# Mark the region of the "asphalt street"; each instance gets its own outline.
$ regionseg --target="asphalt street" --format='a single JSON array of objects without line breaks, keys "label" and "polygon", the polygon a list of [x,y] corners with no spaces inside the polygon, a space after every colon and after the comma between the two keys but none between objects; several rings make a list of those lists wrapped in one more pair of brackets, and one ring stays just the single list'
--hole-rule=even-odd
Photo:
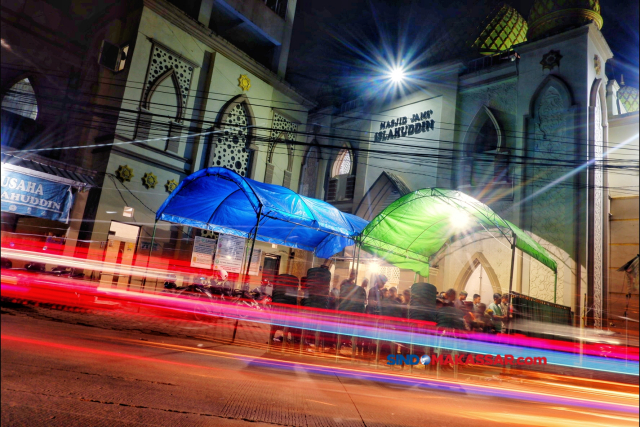
[{"label": "asphalt street", "polygon": [[[56,319],[25,315],[22,311],[2,308],[2,351],[2,425],[92,426],[177,425],[202,426],[281,425],[306,426],[497,426],[563,426],[639,425],[637,411],[612,411],[586,405],[536,401],[479,393],[472,383],[442,381],[437,389],[417,382],[407,382],[386,374],[376,377],[355,373],[347,368],[318,367],[314,360],[269,354],[262,348],[232,346],[195,337],[147,333],[143,330],[113,329],[70,323]],[[569,390],[564,395],[585,399],[615,401],[621,404],[638,404],[625,391]],[[527,384],[528,390],[541,395],[559,393],[543,386]],[[514,386],[489,381],[484,387],[488,390]]]}]

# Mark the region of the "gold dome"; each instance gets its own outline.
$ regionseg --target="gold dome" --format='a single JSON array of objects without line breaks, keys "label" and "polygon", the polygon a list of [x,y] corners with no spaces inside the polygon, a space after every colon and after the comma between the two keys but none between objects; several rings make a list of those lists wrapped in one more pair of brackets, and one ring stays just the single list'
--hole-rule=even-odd
[{"label": "gold dome", "polygon": [[542,38],[546,36],[555,34],[567,29],[587,24],[594,21],[600,30],[602,28],[603,22],[600,12],[600,7],[599,0],[536,0],[533,5],[530,12],[528,21],[529,25],[529,30],[527,36],[529,40],[534,40]]},{"label": "gold dome", "polygon": [[492,54],[509,49],[512,46],[526,41],[528,26],[524,18],[512,7],[506,4],[500,4],[491,12],[483,22],[484,28],[472,44],[472,47],[479,50],[483,53]]}]

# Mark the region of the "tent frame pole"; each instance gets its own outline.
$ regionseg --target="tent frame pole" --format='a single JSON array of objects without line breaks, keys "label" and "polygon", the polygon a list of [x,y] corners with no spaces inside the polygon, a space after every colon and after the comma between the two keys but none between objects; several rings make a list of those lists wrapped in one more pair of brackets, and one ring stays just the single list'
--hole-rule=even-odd
[{"label": "tent frame pole", "polygon": [[[511,297],[512,293],[513,281],[515,262],[516,245],[517,237],[515,237],[512,245],[512,249],[511,264],[510,270],[509,293],[509,305],[511,302]],[[507,318],[507,322],[505,322],[508,326],[509,318],[509,307],[506,314]],[[510,328],[509,331],[510,333]]]},{"label": "tent frame pole", "polygon": [[[255,229],[253,234],[252,241],[245,273],[245,276],[242,281],[248,283],[249,279],[249,273],[252,260],[252,257],[258,230],[259,226],[260,219],[262,214],[262,205],[260,205],[259,211],[257,215],[257,220]],[[243,283],[243,287],[244,285],[245,283]]]},{"label": "tent frame pole", "polygon": [[511,262],[510,273],[509,290],[509,294],[510,296],[512,292],[515,261],[516,243],[517,237],[515,237],[512,246],[512,251]]},{"label": "tent frame pole", "polygon": [[557,303],[557,281],[558,277],[557,268],[554,272],[554,304]]},{"label": "tent frame pole", "polygon": [[354,257],[353,257],[355,264],[356,262],[355,269],[356,273],[355,280],[357,286],[358,284],[359,265],[360,253],[360,246],[357,240],[355,242],[354,253]]},{"label": "tent frame pole", "polygon": [[[249,280],[249,274],[255,242],[257,235],[260,220],[262,212],[262,205],[260,205],[259,211],[257,215],[257,219],[256,226],[254,231],[248,260],[244,276],[242,280],[241,289],[244,288],[245,282],[248,286]],[[239,322],[239,319],[236,319],[232,336],[231,343],[234,343],[237,334],[237,330]]]},{"label": "tent frame pole", "polygon": [[[149,253],[146,265],[145,275],[143,280],[142,287],[143,292],[146,285],[146,281],[147,279],[149,266],[155,240],[157,225],[158,221],[157,218],[154,222],[154,226],[153,229],[151,242],[150,246]],[[157,287],[157,279],[156,281],[156,289]]]}]

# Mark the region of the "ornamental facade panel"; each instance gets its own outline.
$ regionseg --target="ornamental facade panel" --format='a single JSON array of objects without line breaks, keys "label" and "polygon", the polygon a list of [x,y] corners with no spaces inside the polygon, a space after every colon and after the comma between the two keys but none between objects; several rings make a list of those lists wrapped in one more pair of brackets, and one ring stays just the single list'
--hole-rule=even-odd
[{"label": "ornamental facade panel", "polygon": [[603,160],[604,130],[602,120],[603,111],[600,97],[598,94],[596,98],[594,127],[595,159],[595,165],[594,194],[595,192],[593,217],[594,225],[594,239],[593,243],[594,255],[594,326],[598,328],[602,328],[603,265],[603,230],[604,212],[603,199],[604,195],[603,188],[604,183],[603,174]]},{"label": "ornamental facade panel", "polygon": [[144,87],[143,104],[144,108],[149,109],[148,103],[153,92],[159,83],[171,74],[176,83],[180,98],[178,103],[180,107],[179,120],[184,119],[184,108],[187,104],[191,82],[195,65],[169,49],[155,42],[154,41],[152,48],[147,76]]},{"label": "ornamental facade panel", "polygon": [[225,167],[243,176],[247,176],[248,172],[249,158],[249,151],[247,147],[247,139],[249,119],[246,110],[242,103],[238,103],[231,109],[226,117],[226,123],[223,124],[224,128],[221,134],[214,135],[217,145],[215,152],[215,158],[212,163],[213,166]]}]

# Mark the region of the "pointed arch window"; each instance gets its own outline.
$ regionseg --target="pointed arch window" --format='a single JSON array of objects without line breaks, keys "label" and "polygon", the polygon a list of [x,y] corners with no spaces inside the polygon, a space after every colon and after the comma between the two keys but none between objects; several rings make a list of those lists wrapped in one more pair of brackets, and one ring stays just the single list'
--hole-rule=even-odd
[{"label": "pointed arch window", "polygon": [[332,177],[336,177],[342,175],[350,175],[352,171],[353,163],[352,155],[349,149],[343,148],[339,153],[334,163],[332,171]]},{"label": "pointed arch window", "polygon": [[495,153],[501,150],[502,146],[502,130],[496,118],[492,112],[488,107],[483,106],[478,112],[472,121],[465,139],[465,143],[466,151],[470,154]]},{"label": "pointed arch window", "polygon": [[36,120],[38,113],[38,108],[36,96],[31,83],[27,77],[12,86],[3,98],[1,106],[2,109],[29,119]]},{"label": "pointed arch window", "polygon": [[252,170],[252,153],[259,148],[253,144],[255,138],[254,115],[249,99],[244,95],[238,95],[227,102],[218,115],[217,124],[209,130],[216,131],[208,137],[210,142],[208,165],[213,166],[225,167],[245,177],[251,177],[256,172]]},{"label": "pointed arch window", "polygon": [[478,112],[470,124],[464,140],[464,147],[465,151],[462,164],[460,185],[464,186],[479,187],[485,189],[489,186],[496,184],[504,185],[511,182],[509,171],[509,151],[505,146],[503,139],[501,126],[492,112],[488,107],[483,106]]},{"label": "pointed arch window", "polygon": [[477,134],[473,147],[473,151],[478,154],[482,153],[495,152],[498,150],[499,142],[498,130],[492,120],[487,118]]},{"label": "pointed arch window", "polygon": [[320,153],[316,146],[309,147],[309,149],[304,159],[304,163],[302,169],[300,184],[299,193],[305,196],[313,197],[315,196],[316,184],[318,176]]}]

